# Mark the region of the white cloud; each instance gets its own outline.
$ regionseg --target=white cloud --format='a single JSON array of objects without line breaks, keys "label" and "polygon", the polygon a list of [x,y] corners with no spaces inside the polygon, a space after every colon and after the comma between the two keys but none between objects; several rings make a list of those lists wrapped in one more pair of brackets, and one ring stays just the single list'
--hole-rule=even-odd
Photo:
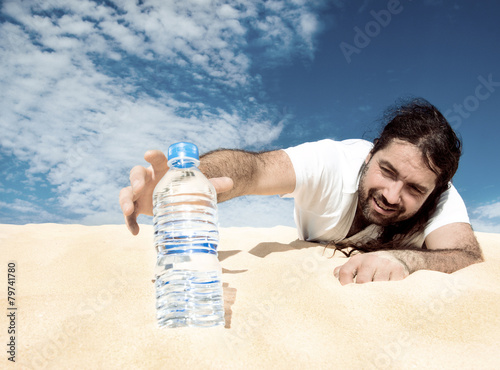
[{"label": "white cloud", "polygon": [[[281,225],[295,227],[294,216],[294,204],[292,199],[288,198],[281,198],[278,196],[247,196],[237,198],[218,204],[219,227],[271,227],[277,225]],[[141,215],[137,221],[141,224],[152,224],[152,217]],[[96,217],[104,221],[111,215],[104,213],[97,213],[99,214],[87,216],[89,218]]]},{"label": "white cloud", "polygon": [[491,203],[492,204],[477,207],[474,211],[474,214],[480,215],[481,217],[490,218],[500,218],[500,200],[499,202]]},{"label": "white cloud", "polygon": [[479,206],[472,210],[471,223],[475,231],[486,232],[491,232],[496,233],[500,232],[500,200],[486,205]]},{"label": "white cloud", "polygon": [[219,204],[219,222],[222,227],[232,226],[237,227],[244,227],[250,225],[254,227],[268,227],[276,225],[295,226],[294,219],[294,204],[292,199],[282,199],[277,196],[248,196],[230,200],[230,201]]},{"label": "white cloud", "polygon": [[471,218],[471,223],[474,230],[479,232],[494,233],[500,233],[500,219],[494,220],[487,220],[481,219]]},{"label": "white cloud", "polygon": [[298,1],[270,0],[265,2],[262,10],[267,16],[252,20],[254,29],[260,34],[257,43],[264,48],[264,53],[269,59],[266,64],[273,66],[277,63],[285,63],[288,57],[298,55],[313,59],[315,39],[320,27],[317,16],[314,11],[321,11],[322,1]]},{"label": "white cloud", "polygon": [[[219,147],[248,148],[260,149],[271,145],[279,136],[284,127],[283,119],[274,108],[249,97],[258,95],[262,88],[260,77],[249,72],[254,61],[247,48],[260,46],[265,64],[300,56],[312,57],[318,24],[314,9],[303,2],[289,1],[256,2],[252,0],[214,1],[210,2],[146,0],[137,5],[135,1],[115,1],[113,7],[89,0],[57,1],[12,1],[3,1],[2,12],[9,18],[0,25],[1,68],[0,73],[0,130],[0,152],[26,163],[29,168],[18,176],[33,179],[43,176],[55,192],[54,201],[61,211],[71,209],[78,222],[94,224],[101,223],[122,222],[117,200],[119,189],[127,183],[129,168],[142,162],[142,155],[149,148],[165,149],[171,142],[187,140],[197,143],[203,152]],[[17,197],[0,205],[13,211],[18,222],[64,221],[71,219],[45,210],[43,204],[24,200],[19,193],[5,189],[1,193]]]},{"label": "white cloud", "polygon": [[0,201],[0,215],[5,223],[34,223],[61,222],[66,221],[65,218],[57,214],[54,214],[44,209],[44,207],[37,203],[19,199],[15,199],[14,201],[8,202]]},{"label": "white cloud", "polygon": [[223,4],[221,7],[216,10],[218,16],[222,19],[235,19],[239,17],[239,12],[229,4]]}]

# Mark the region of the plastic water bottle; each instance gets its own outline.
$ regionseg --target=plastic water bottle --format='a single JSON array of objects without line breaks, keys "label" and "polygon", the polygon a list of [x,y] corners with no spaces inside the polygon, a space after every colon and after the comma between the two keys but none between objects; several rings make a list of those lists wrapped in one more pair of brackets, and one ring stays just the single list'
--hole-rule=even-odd
[{"label": "plastic water bottle", "polygon": [[156,186],[153,193],[154,233],[154,241],[157,252],[156,279],[156,303],[158,326],[163,327],[178,327],[183,326],[206,327],[224,324],[224,307],[221,277],[221,268],[217,255],[217,247],[219,242],[216,193],[214,187],[198,168],[199,162],[198,148],[194,144],[182,142],[169,146],[168,159],[169,170]]}]

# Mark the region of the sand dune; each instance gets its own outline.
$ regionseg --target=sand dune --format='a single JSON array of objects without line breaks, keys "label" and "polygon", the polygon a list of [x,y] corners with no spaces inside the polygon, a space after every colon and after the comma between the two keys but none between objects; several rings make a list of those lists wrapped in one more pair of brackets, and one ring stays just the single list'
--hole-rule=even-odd
[{"label": "sand dune", "polygon": [[418,271],[402,281],[341,286],[332,273],[334,267],[347,261],[339,255],[329,259],[331,252],[318,245],[297,241],[296,229],[287,227],[261,228],[227,228],[221,230],[220,258],[224,271],[223,275],[226,309],[226,327],[203,329],[160,329],[156,327],[153,276],[155,254],[152,244],[152,227],[143,225],[139,236],[132,237],[124,226],[40,225],[0,225],[1,297],[0,329],[3,347],[2,368],[8,361],[9,326],[7,293],[9,260],[15,263],[16,351],[16,368],[78,368],[133,369],[137,368],[244,369],[362,368],[369,369],[447,368],[500,368],[500,234],[477,234],[487,260],[449,275],[431,271]]}]

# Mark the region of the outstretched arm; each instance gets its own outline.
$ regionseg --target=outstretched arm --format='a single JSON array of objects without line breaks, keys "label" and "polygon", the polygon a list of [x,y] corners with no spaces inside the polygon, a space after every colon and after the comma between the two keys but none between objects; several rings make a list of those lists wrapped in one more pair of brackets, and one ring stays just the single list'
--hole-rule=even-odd
[{"label": "outstretched arm", "polygon": [[218,202],[222,202],[239,196],[248,195],[269,195],[284,194],[292,192],[295,187],[295,173],[291,162],[287,154],[282,150],[259,153],[248,152],[239,150],[218,150],[206,154],[201,157],[200,170],[210,179],[214,178],[229,177],[233,182],[233,187],[228,191],[218,194]]},{"label": "outstretched arm", "polygon": [[483,256],[479,245],[470,225],[466,223],[453,223],[441,227],[429,234],[425,241],[427,249],[417,250],[404,250],[380,251],[355,255],[345,264],[336,268],[334,273],[343,285],[354,282],[363,283],[372,281],[399,280],[418,270],[430,270],[451,273],[475,263],[483,262]]},{"label": "outstretched arm", "polygon": [[[293,191],[295,186],[295,175],[292,164],[287,154],[282,150],[260,153],[255,153],[236,150],[218,150],[207,154],[201,157],[200,169],[212,182],[218,194],[218,201],[221,202],[238,196],[254,194],[259,195],[268,195],[288,193]],[[136,217],[140,214],[152,215],[153,208],[152,199],[153,190],[168,169],[166,156],[160,151],[154,150],[146,152],[144,159],[152,165],[147,168],[136,166],[130,172],[130,186],[122,189],[120,193],[120,203],[127,226],[133,235],[138,235],[139,228]]]}]

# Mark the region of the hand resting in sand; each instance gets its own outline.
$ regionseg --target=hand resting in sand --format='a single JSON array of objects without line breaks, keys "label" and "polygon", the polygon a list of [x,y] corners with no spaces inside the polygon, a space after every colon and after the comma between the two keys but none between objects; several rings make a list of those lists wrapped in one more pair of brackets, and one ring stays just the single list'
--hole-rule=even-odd
[{"label": "hand resting in sand", "polygon": [[[150,150],[144,154],[144,159],[152,165],[147,168],[140,166],[134,166],[130,172],[130,181],[131,185],[125,188],[120,191],[119,199],[122,211],[124,215],[126,224],[131,233],[136,236],[139,232],[139,226],[137,223],[138,214],[153,215],[153,210],[152,197],[154,188],[159,181],[168,170],[167,159],[161,151],[157,150]],[[211,178],[210,180],[219,194],[230,190],[233,186],[233,182],[229,177]]]},{"label": "hand resting in sand", "polygon": [[388,252],[380,251],[363,254],[357,254],[352,256],[344,265],[338,266],[334,269],[334,274],[339,280],[342,285],[344,285],[355,282],[358,283],[363,283],[375,281],[390,281],[401,280],[405,278],[409,275],[408,267],[401,261]]}]

